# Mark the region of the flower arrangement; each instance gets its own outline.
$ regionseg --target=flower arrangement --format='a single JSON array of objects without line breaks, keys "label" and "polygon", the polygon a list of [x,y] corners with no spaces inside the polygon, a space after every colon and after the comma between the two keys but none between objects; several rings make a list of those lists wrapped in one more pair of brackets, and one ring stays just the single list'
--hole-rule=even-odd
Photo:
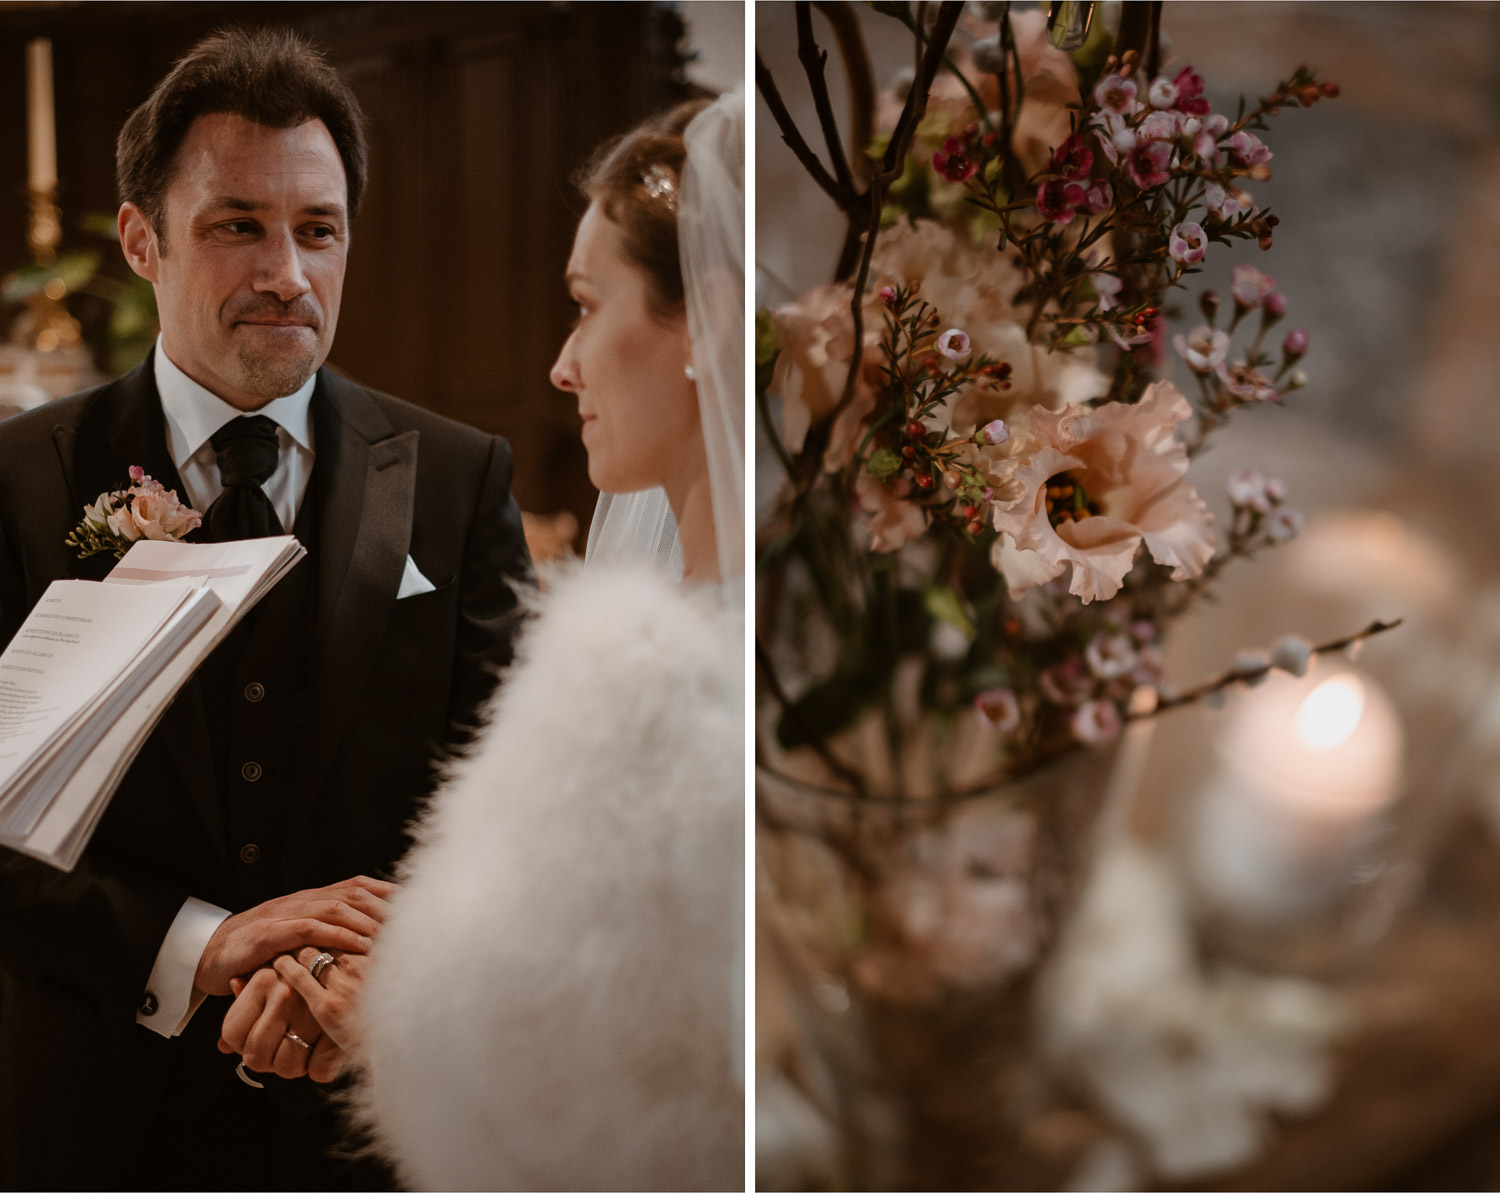
[{"label": "flower arrangement", "polygon": [[133,543],[143,538],[160,541],[179,541],[201,525],[202,515],[180,501],[175,490],[167,490],[138,466],[130,466],[129,483],[119,489],[103,493],[91,504],[85,506],[83,519],[65,539],[65,544],[77,550],[81,559],[108,552],[121,559]]},{"label": "flower arrangement", "polygon": [[[826,170],[791,119],[768,71],[757,72],[761,90],[788,144],[851,220],[837,280],[760,316],[758,401],[764,432],[785,473],[776,511],[762,530],[759,662],[780,748],[812,747],[832,779],[863,793],[911,794],[900,760],[920,737],[937,740],[927,793],[955,789],[954,742],[978,733],[988,775],[1018,777],[1071,750],[1113,738],[1127,720],[1261,679],[1272,666],[1300,673],[1318,652],[1355,646],[1386,623],[1319,647],[1291,638],[1183,694],[1166,683],[1161,643],[1171,623],[1220,582],[1229,564],[1294,537],[1302,523],[1280,482],[1245,468],[1230,480],[1231,525],[1219,529],[1188,474],[1191,461],[1243,406],[1280,402],[1309,383],[1299,366],[1310,340],[1301,327],[1276,337],[1289,305],[1271,276],[1248,262],[1235,265],[1229,297],[1199,292],[1193,319],[1168,314],[1208,257],[1240,244],[1269,251],[1278,221],[1248,189],[1271,176],[1270,121],[1339,94],[1305,67],[1233,116],[1214,111],[1192,66],[1160,70],[1154,24],[1131,49],[1098,30],[1070,55],[1056,46],[1044,12],[1012,12],[1009,4],[941,4],[918,11],[900,3],[873,6],[908,25],[918,42],[921,67],[876,102],[867,189],[859,191],[840,147],[809,23],[799,14],[802,52],[834,169]],[[1193,381],[1187,394],[1162,375],[1174,353]]]}]

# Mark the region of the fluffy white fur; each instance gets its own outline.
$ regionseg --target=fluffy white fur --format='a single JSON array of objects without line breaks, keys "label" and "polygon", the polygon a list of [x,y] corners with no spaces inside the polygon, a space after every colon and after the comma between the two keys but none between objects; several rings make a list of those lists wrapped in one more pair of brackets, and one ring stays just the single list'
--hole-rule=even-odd
[{"label": "fluffy white fur", "polygon": [[368,1071],[359,1091],[359,1109],[408,1185],[421,1189],[723,1189],[743,1187],[744,1098],[735,1045],[741,1011],[730,994],[742,941],[744,736],[742,620],[705,594],[694,595],[646,571],[576,568],[558,576],[523,638],[520,656],[488,711],[489,726],[467,757],[455,764],[422,822],[362,997]]}]

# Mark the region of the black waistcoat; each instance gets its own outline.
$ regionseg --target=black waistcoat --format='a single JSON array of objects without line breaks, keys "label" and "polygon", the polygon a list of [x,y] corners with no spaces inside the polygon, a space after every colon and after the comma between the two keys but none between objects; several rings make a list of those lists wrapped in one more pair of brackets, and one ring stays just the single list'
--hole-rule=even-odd
[{"label": "black waistcoat", "polygon": [[244,619],[204,665],[200,673],[233,884],[228,909],[237,912],[288,892],[284,886],[285,832],[293,807],[293,773],[305,729],[316,609],[318,486],[315,472],[301,505],[293,531],[308,553]]}]

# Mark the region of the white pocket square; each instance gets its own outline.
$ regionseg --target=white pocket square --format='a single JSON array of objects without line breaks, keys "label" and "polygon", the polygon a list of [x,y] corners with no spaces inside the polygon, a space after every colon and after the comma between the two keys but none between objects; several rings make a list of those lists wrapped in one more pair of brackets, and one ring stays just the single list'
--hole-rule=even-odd
[{"label": "white pocket square", "polygon": [[412,596],[435,591],[435,586],[420,571],[409,554],[406,559],[403,574],[397,596],[398,601]]}]

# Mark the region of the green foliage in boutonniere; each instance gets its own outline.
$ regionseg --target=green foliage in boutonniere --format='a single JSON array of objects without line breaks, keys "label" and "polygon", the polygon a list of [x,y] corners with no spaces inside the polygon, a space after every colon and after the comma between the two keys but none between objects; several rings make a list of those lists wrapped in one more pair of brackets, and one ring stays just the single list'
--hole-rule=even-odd
[{"label": "green foliage in boutonniere", "polygon": [[118,559],[123,557],[133,543],[143,538],[160,541],[179,541],[201,525],[202,515],[179,501],[175,490],[167,490],[137,465],[129,468],[130,483],[120,489],[103,493],[92,504],[84,506],[84,518],[65,539],[65,544],[77,550],[81,559],[108,552]]}]

